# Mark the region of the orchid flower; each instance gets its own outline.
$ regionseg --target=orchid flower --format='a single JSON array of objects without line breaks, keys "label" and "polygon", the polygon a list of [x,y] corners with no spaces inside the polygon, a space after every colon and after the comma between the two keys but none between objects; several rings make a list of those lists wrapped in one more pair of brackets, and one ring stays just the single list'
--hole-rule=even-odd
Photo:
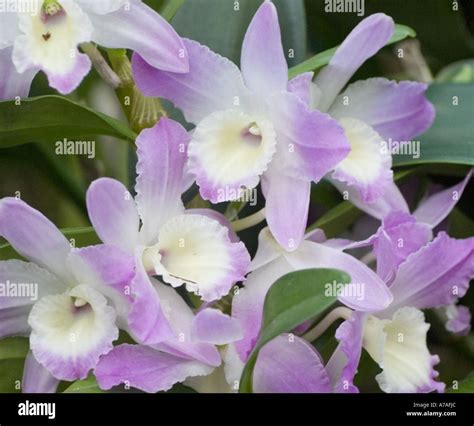
[{"label": "orchid flower", "polygon": [[155,279],[150,278],[154,289],[159,295],[166,321],[170,324],[174,337],[155,345],[135,345],[125,344],[117,346],[107,354],[102,357],[94,372],[100,387],[107,390],[122,383],[144,391],[153,393],[170,389],[174,384],[183,382],[187,379],[211,375],[221,364],[221,355],[216,345],[223,345],[236,341],[242,337],[242,332],[238,321],[224,314],[220,310],[208,307],[201,309],[195,314],[192,310],[173,288],[167,286]]},{"label": "orchid flower", "polygon": [[196,178],[202,197],[215,203],[239,199],[245,190],[256,187],[260,181],[266,201],[266,220],[278,243],[289,250],[294,250],[302,240],[307,221],[311,180],[317,182],[340,162],[349,153],[349,146],[341,127],[327,115],[315,110],[311,111],[297,95],[300,85],[298,79],[288,82],[288,68],[283,50],[276,8],[270,1],[265,1],[255,14],[246,33],[242,48],[241,72],[233,63],[194,41],[183,40],[189,54],[190,72],[185,75],[156,69],[136,53],[132,60],[133,73],[138,86],[145,95],[167,98],[183,111],[187,121],[196,125],[190,141],[188,166],[190,171]]},{"label": "orchid flower", "polygon": [[106,390],[123,383],[146,392],[166,391],[174,385],[192,377],[209,376],[221,363],[221,355],[216,345],[223,345],[236,341],[242,337],[242,331],[238,322],[217,309],[207,308],[200,310],[195,314],[178,293],[172,288],[163,284],[154,278],[150,278],[151,282],[160,299],[165,319],[172,330],[174,336],[158,344],[150,345],[134,345],[126,344],[117,346],[107,354],[102,357],[94,372],[100,387]]},{"label": "orchid flower", "polygon": [[[248,276],[244,286],[233,298],[232,316],[240,322],[244,332],[244,338],[230,345],[224,358],[227,365],[227,379],[229,383],[237,383],[245,363],[257,340],[261,326],[264,300],[269,288],[277,279],[291,271],[314,267],[338,268],[347,271],[352,279],[349,285],[364,284],[362,300],[354,296],[357,292],[348,291],[340,296],[338,300],[355,311],[342,307],[336,309],[348,320],[340,328],[336,336],[342,342],[328,364],[314,363],[312,368],[308,366],[306,359],[321,359],[313,347],[305,346],[306,350],[297,351],[287,339],[280,339],[273,344],[278,352],[290,354],[278,365],[288,370],[283,379],[274,378],[269,385],[272,376],[271,371],[277,367],[271,364],[279,357],[259,354],[254,373],[254,390],[259,389],[263,392],[302,392],[310,389],[314,392],[326,392],[332,390],[339,392],[357,391],[351,381],[356,371],[364,337],[363,326],[368,319],[379,327],[367,328],[366,341],[372,342],[370,331],[377,329],[379,339],[387,334],[393,338],[393,330],[400,330],[403,325],[416,328],[407,337],[418,342],[419,368],[426,374],[413,378],[420,381],[410,386],[400,387],[392,380],[399,373],[392,369],[384,376],[379,377],[382,389],[388,391],[422,391],[430,389],[442,390],[443,385],[434,381],[435,374],[431,368],[438,358],[430,356],[426,344],[426,332],[429,327],[424,321],[423,313],[416,308],[450,306],[450,327],[464,331],[471,315],[462,307],[457,310],[454,304],[464,295],[469,280],[464,277],[474,274],[473,257],[473,240],[453,240],[442,233],[431,243],[432,229],[447,216],[461,196],[463,190],[471,176],[471,171],[464,180],[453,187],[437,193],[426,200],[417,209],[419,221],[404,211],[395,211],[388,215],[375,235],[362,242],[354,242],[342,239],[327,240],[321,230],[312,231],[294,252],[286,252],[276,243],[267,228],[261,231],[257,253],[252,262],[252,273]],[[410,278],[411,268],[418,268],[418,263],[433,257],[440,247],[444,247],[441,254],[445,259],[431,275],[414,277],[426,296],[424,301],[411,301],[408,286],[415,286],[415,281]],[[346,249],[364,247],[372,244],[377,258],[377,275],[362,262],[342,251]],[[441,291],[456,283],[460,285],[453,294]],[[410,260],[413,253],[427,252],[415,260]],[[436,297],[434,289],[436,285],[444,285]],[[326,375],[330,378],[331,386],[326,387]],[[381,325],[386,326],[387,333],[381,333]],[[401,359],[408,359],[409,353],[405,353]],[[302,339],[293,335],[293,342]],[[426,264],[418,272],[426,270]],[[267,386],[259,386],[261,380]],[[374,360],[382,362],[380,356]],[[426,300],[433,295],[433,301]],[[392,368],[400,367],[395,363]],[[435,283],[434,277],[440,278]]]},{"label": "orchid flower", "polygon": [[[31,353],[27,357],[22,387],[25,392],[54,392],[59,380],[73,380],[85,378],[90,370],[96,366],[100,356],[112,349],[112,342],[118,338],[118,327],[125,327],[129,305],[129,283],[133,276],[133,260],[124,252],[116,247],[101,245],[75,249],[55,226],[44,216],[21,200],[13,198],[3,198],[0,202],[0,235],[6,239],[18,253],[30,261],[10,260],[0,262],[0,280],[3,284],[16,287],[16,295],[3,294],[0,298],[0,337],[13,336],[29,336]],[[35,297],[25,293],[24,289],[37,290]]]},{"label": "orchid flower", "polygon": [[[267,227],[260,232],[258,249],[251,266],[252,272],[248,275],[243,287],[234,295],[232,303],[232,317],[239,321],[243,331],[243,338],[229,345],[224,355],[227,381],[233,386],[238,382],[244,365],[257,340],[262,322],[263,307],[266,294],[273,283],[282,276],[293,271],[308,268],[336,268],[344,270],[351,276],[351,282],[346,286],[355,288],[362,285],[365,293],[358,296],[358,291],[349,291],[339,296],[339,300],[345,305],[364,312],[370,312],[384,309],[392,303],[392,295],[384,282],[368,267],[352,256],[343,252],[338,246],[339,242],[335,240],[326,241],[323,232],[319,230],[309,233],[296,250],[290,252],[283,249],[276,241]],[[327,380],[328,374],[323,365],[319,354],[308,344],[299,337],[291,335],[291,339],[282,336],[265,346],[259,355],[254,372],[254,390],[264,392],[330,392],[331,388]],[[269,373],[276,369],[282,370],[281,377]],[[257,384],[261,379],[262,385]]]},{"label": "orchid flower", "polygon": [[127,48],[139,52],[146,62],[157,68],[178,73],[188,71],[187,53],[181,40],[172,27],[158,14],[140,0],[18,0],[18,11],[3,13],[0,34],[0,99],[5,100],[28,95],[32,80],[39,71],[43,71],[48,77],[49,85],[63,94],[71,93],[89,72],[91,67],[91,62],[87,55],[79,52],[78,46],[91,41],[108,48]]},{"label": "orchid flower", "polygon": [[98,235],[104,243],[120,248],[135,258],[136,274],[131,284],[134,299],[129,316],[129,324],[136,338],[142,343],[154,344],[176,337],[167,319],[158,295],[148,276],[159,275],[164,281],[175,288],[185,284],[187,290],[197,294],[206,302],[212,302],[227,294],[235,282],[243,280],[250,263],[250,257],[244,245],[230,229],[226,217],[214,211],[205,209],[185,210],[180,196],[189,184],[185,170],[188,134],[180,124],[163,117],[153,128],[142,130],[136,141],[138,156],[136,190],[137,196],[133,198],[123,184],[113,179],[101,178],[92,183],[88,190],[86,199],[90,219]]},{"label": "orchid flower", "polygon": [[[338,391],[357,391],[352,383],[363,346],[383,370],[376,378],[382,390],[386,392],[420,392],[443,391],[445,385],[434,380],[438,374],[433,368],[439,361],[438,357],[430,354],[426,344],[426,337],[429,326],[425,321],[422,309],[452,306],[466,293],[470,281],[474,276],[474,238],[459,240],[451,238],[444,232],[440,232],[434,240],[430,241],[430,230],[416,222],[413,217],[403,212],[393,212],[387,218],[372,242],[376,248],[377,271],[391,271],[394,266],[393,259],[389,254],[396,255],[395,273],[387,276],[388,284],[394,298],[392,304],[384,310],[371,314],[353,312],[337,330],[336,337],[341,343],[326,367],[329,371],[338,372],[332,378]],[[400,246],[400,238],[404,242]]]},{"label": "orchid flower", "polygon": [[394,300],[386,309],[372,313],[352,311],[338,307],[339,315],[345,319],[336,332],[336,338],[341,342],[326,366],[334,390],[338,392],[357,392],[353,382],[363,346],[384,371],[375,378],[384,392],[417,392],[444,391],[444,384],[435,381],[438,374],[433,368],[439,361],[439,357],[430,355],[426,342],[426,334],[430,326],[425,321],[422,309],[444,307],[449,307],[450,315],[448,325],[457,332],[465,333],[469,327],[470,315],[466,307],[456,307],[456,302],[466,294],[470,279],[474,278],[474,238],[459,240],[448,237],[443,231],[432,241],[432,230],[453,210],[472,174],[471,170],[463,181],[451,188],[438,192],[422,202],[416,211],[416,217],[402,211],[394,211],[387,215],[378,231],[369,239],[357,243],[334,239],[332,244],[344,249],[355,248],[372,245],[377,262],[377,274],[388,284]]},{"label": "orchid flower", "polygon": [[377,13],[366,18],[357,25],[338,48],[328,64],[317,76],[311,85],[312,73],[299,75],[301,98],[314,108],[328,113],[343,127],[351,148],[350,154],[334,168],[330,179],[341,192],[348,191],[351,199],[356,198],[360,204],[373,204],[376,200],[388,202],[392,209],[403,208],[403,199],[393,181],[392,162],[389,146],[391,141],[401,142],[410,141],[427,130],[433,122],[435,115],[434,106],[425,98],[426,84],[410,81],[395,82],[384,78],[372,78],[352,83],[344,88],[360,66],[387,44],[394,32],[394,22],[390,17],[382,13]]}]

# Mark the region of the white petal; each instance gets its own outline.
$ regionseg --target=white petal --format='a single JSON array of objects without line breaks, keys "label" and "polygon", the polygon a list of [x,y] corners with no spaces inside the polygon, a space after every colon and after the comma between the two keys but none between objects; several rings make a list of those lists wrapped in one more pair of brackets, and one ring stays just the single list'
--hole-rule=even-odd
[{"label": "white petal", "polygon": [[364,346],[372,357],[384,371],[375,377],[382,390],[389,393],[404,393],[440,391],[444,389],[444,385],[434,380],[437,374],[432,368],[440,359],[436,356],[432,356],[429,351],[426,342],[429,325],[425,321],[423,312],[415,308],[409,307],[404,307],[395,312],[392,320],[382,320],[372,316],[368,317],[364,333]]},{"label": "white petal", "polygon": [[0,49],[2,49],[13,45],[15,37],[19,34],[18,21],[18,14],[13,11],[2,11],[2,23],[0,27]]},{"label": "white petal", "polygon": [[258,185],[260,176],[267,168],[276,150],[276,135],[272,123],[260,116],[252,116],[238,110],[229,110],[213,113],[200,122],[193,135],[188,149],[189,159],[189,170],[196,175],[196,181],[199,186],[203,197],[214,202],[222,202],[239,198],[241,187],[252,188]]},{"label": "white petal", "polygon": [[100,1],[94,0],[74,0],[87,12],[91,12],[100,15],[107,14],[113,12],[117,10],[126,4],[128,0],[98,0]]},{"label": "white petal", "polygon": [[19,19],[19,26],[22,34],[16,38],[13,53],[13,60],[19,72],[23,72],[31,67],[39,67],[49,74],[57,76],[63,76],[69,74],[77,64],[78,52],[77,47],[81,43],[90,41],[93,28],[88,16],[83,12],[77,4],[70,0],[60,0],[62,9],[53,16],[47,16],[45,20],[41,2],[37,2],[37,10],[34,16],[29,14],[20,14]]},{"label": "white petal", "polygon": [[80,285],[68,292],[43,298],[34,305],[29,317],[29,323],[32,329],[30,340],[31,347],[36,359],[50,371],[56,378],[64,380],[72,380],[85,378],[89,370],[95,367],[100,356],[112,349],[112,342],[118,338],[118,330],[115,324],[116,315],[113,309],[107,305],[105,297],[91,287],[84,285]]},{"label": "white petal", "polygon": [[351,146],[351,152],[335,169],[333,177],[357,188],[362,198],[366,202],[372,202],[381,196],[393,179],[393,174],[391,170],[392,161],[391,156],[388,152],[383,149],[383,139],[377,132],[368,125],[359,120],[345,117],[340,119],[339,122],[343,128]]},{"label": "white petal", "polygon": [[187,214],[173,217],[161,228],[157,246],[146,250],[144,260],[147,270],[152,264],[157,275],[162,275],[164,280],[174,286],[178,286],[185,283],[188,290],[200,295],[204,300],[211,301],[227,294],[234,282],[241,280],[247,271],[250,261],[249,255],[242,243],[232,243],[229,238],[228,229],[214,220],[202,215]]}]

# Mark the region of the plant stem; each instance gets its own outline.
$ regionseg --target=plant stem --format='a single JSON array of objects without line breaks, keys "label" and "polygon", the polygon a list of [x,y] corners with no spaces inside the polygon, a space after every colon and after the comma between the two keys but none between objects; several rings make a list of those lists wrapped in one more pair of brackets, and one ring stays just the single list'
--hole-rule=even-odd
[{"label": "plant stem", "polygon": [[237,232],[247,229],[256,225],[265,220],[265,209],[263,208],[255,213],[247,217],[231,222],[232,229]]},{"label": "plant stem", "polygon": [[333,310],[325,317],[314,327],[301,337],[308,341],[312,342],[322,335],[335,321],[339,319],[343,319],[347,320],[350,316],[352,311],[345,307],[338,307]]}]

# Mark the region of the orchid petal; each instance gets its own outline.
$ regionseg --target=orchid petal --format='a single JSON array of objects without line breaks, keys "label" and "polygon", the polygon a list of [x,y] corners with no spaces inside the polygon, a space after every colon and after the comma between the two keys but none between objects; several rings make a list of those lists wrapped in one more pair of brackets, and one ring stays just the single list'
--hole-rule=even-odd
[{"label": "orchid petal", "polygon": [[288,67],[284,54],[277,12],[275,5],[271,2],[265,1],[259,8],[255,14],[246,32],[242,47],[241,64],[242,73],[247,86],[253,91],[264,97],[276,92],[285,90],[288,82]]},{"label": "orchid petal", "polygon": [[45,367],[38,362],[31,351],[30,351],[26,357],[22,381],[22,393],[55,393],[59,382]]},{"label": "orchid petal", "polygon": [[338,299],[347,306],[356,310],[366,312],[382,310],[389,306],[392,301],[392,294],[384,282],[369,268],[364,264],[352,256],[340,251],[324,245],[307,241],[303,241],[297,251],[290,253],[284,255],[295,270],[310,268],[333,268],[342,270],[348,273],[351,278],[351,283],[344,286],[344,290]]},{"label": "orchid petal", "polygon": [[185,210],[180,197],[185,188],[183,176],[186,159],[188,136],[184,128],[178,123],[163,117],[154,127],[142,131],[136,140],[138,159],[137,167],[136,196],[137,207],[142,221],[142,227],[140,231],[143,244],[148,245],[156,243],[160,227],[170,218],[180,214]]},{"label": "orchid petal", "polygon": [[439,357],[431,355],[427,347],[427,333],[430,326],[425,322],[424,313],[413,307],[404,307],[395,312],[392,320],[381,320],[372,316],[367,319],[364,337],[364,346],[372,357],[384,371],[375,377],[382,391],[389,393],[419,393],[436,391],[443,392],[446,385],[435,380],[438,374],[433,368],[439,361]]},{"label": "orchid petal", "polygon": [[100,387],[106,390],[123,383],[149,393],[168,390],[175,384],[183,381],[189,377],[206,375],[211,373],[213,368],[197,361],[189,360],[162,353],[146,346],[124,344],[116,347],[106,355],[102,357],[94,372]]},{"label": "orchid petal", "polygon": [[266,219],[271,232],[280,245],[289,251],[295,250],[303,239],[307,224],[310,198],[311,182],[285,175],[281,168],[276,165],[279,163],[274,163],[266,174],[262,184],[262,189],[266,200],[265,211]]},{"label": "orchid petal", "polygon": [[136,273],[131,285],[132,295],[133,299],[128,317],[129,327],[134,336],[139,343],[148,344],[155,344],[174,337],[174,333],[163,310],[160,298],[150,278],[145,271],[142,261],[142,256],[139,249],[137,252],[135,266]]},{"label": "orchid petal", "polygon": [[452,187],[436,193],[423,201],[420,204],[413,214],[419,222],[425,223],[434,228],[444,220],[456,205],[473,174],[473,170],[471,169],[463,181]]},{"label": "orchid petal", "polygon": [[368,59],[374,55],[388,42],[394,31],[394,24],[393,19],[382,13],[378,13],[370,16],[361,21],[351,32],[337,50],[335,54],[331,59],[328,65],[317,76],[315,82],[322,91],[322,98],[318,105],[314,106],[323,111],[327,111],[340,91],[347,83],[360,66]]},{"label": "orchid petal", "polygon": [[189,71],[189,64],[186,49],[182,40],[170,24],[154,10],[141,1],[132,1],[127,3],[127,7],[122,7],[110,13],[97,15],[93,14],[88,15],[94,26],[92,38],[97,44],[109,48],[127,48],[136,52],[152,67],[170,72],[185,73]]},{"label": "orchid petal", "polygon": [[67,288],[67,284],[59,281],[56,277],[47,270],[40,267],[34,263],[14,259],[0,262],[0,282],[4,286],[12,285],[17,293],[16,297],[6,292],[0,298],[0,309],[4,309],[25,306],[30,306],[39,299],[48,295],[62,292]]},{"label": "orchid petal", "polygon": [[387,185],[384,194],[371,203],[365,203],[362,198],[360,192],[354,187],[352,187],[343,182],[333,179],[331,179],[332,184],[342,193],[344,194],[345,199],[347,199],[360,210],[380,220],[381,220],[392,211],[396,210],[409,213],[409,208],[404,197],[397,186],[393,181]]},{"label": "orchid petal", "polygon": [[228,110],[213,113],[202,120],[195,129],[189,147],[189,169],[196,177],[196,182],[200,188],[201,197],[215,203],[227,201],[233,201],[239,199],[243,190],[253,188],[258,185],[260,176],[264,173],[271,161],[276,150],[276,134],[272,123],[266,118],[253,116],[238,110]]},{"label": "orchid petal", "polygon": [[271,111],[272,121],[275,128],[278,144],[278,152],[284,159],[284,165],[286,173],[299,178],[317,182],[322,178],[349,154],[350,146],[340,125],[328,115],[315,110],[311,110],[295,95],[287,92],[274,95],[271,100]]},{"label": "orchid petal", "polygon": [[435,239],[416,252],[410,255],[399,267],[394,281],[390,288],[394,297],[394,302],[387,313],[392,312],[398,307],[411,306],[421,309],[437,307],[450,304],[463,297],[467,290],[470,281],[474,276],[474,238],[459,240],[451,238],[444,232],[440,232]]},{"label": "orchid petal", "polygon": [[335,392],[342,393],[358,393],[358,388],[354,385],[353,380],[357,372],[362,350],[363,334],[365,321],[367,316],[365,313],[353,312],[350,318],[342,323],[338,328],[335,337],[340,342],[338,346],[331,357],[326,366],[330,378]]},{"label": "orchid petal", "polygon": [[100,245],[96,245],[73,250],[68,258],[68,262],[74,275],[78,283],[82,284],[86,284],[93,287],[113,302],[117,314],[124,323],[131,299],[130,294],[130,289],[132,281],[135,275],[135,264],[134,257],[114,246]]},{"label": "orchid petal", "polygon": [[193,321],[191,331],[193,340],[211,343],[217,345],[224,345],[241,339],[243,336],[241,328],[237,320],[226,315],[217,309],[207,308],[197,313]]},{"label": "orchid petal", "polygon": [[98,1],[94,0],[75,0],[81,7],[84,10],[89,13],[94,13],[99,15],[103,15],[111,13],[116,11],[122,7],[129,0],[102,0]]},{"label": "orchid petal", "polygon": [[165,224],[160,230],[157,248],[151,248],[151,258],[156,274],[162,275],[164,280],[175,287],[186,283],[187,289],[199,295],[206,301],[212,301],[226,295],[234,282],[243,280],[250,264],[250,258],[243,243],[232,243],[229,238],[228,229],[222,226],[216,221],[203,216],[187,214],[174,217]]},{"label": "orchid petal", "polygon": [[221,363],[221,358],[218,350],[214,345],[206,342],[199,341],[197,342],[193,340],[193,324],[195,317],[192,310],[178,293],[172,288],[152,279],[154,287],[160,299],[163,311],[173,331],[174,336],[167,340],[152,346],[157,350],[182,358],[196,360],[200,362],[217,368]]},{"label": "orchid petal", "polygon": [[375,130],[363,122],[353,118],[342,118],[338,121],[344,129],[348,140],[351,146],[351,151],[347,157],[335,167],[332,177],[343,182],[357,189],[363,202],[368,203],[373,202],[383,195],[386,190],[391,184],[393,180],[393,173],[391,169],[392,163],[392,158],[390,154],[382,149],[382,138]]},{"label": "orchid petal", "polygon": [[205,117],[213,112],[236,108],[248,95],[248,91],[245,87],[240,70],[230,61],[211,51],[206,47],[194,41],[184,39],[183,41],[188,53],[190,69],[188,74],[180,74],[157,70],[151,66],[137,54],[133,55],[132,64],[134,78],[139,88],[146,96],[161,97],[171,100],[176,106],[182,110],[187,121],[197,124]]},{"label": "orchid petal", "polygon": [[130,253],[132,253],[138,242],[139,218],[134,199],[123,184],[113,179],[107,178],[100,178],[93,182],[90,186],[87,192],[86,199],[89,216],[92,223],[97,234],[104,243],[117,246]]},{"label": "orchid petal", "polygon": [[113,309],[107,303],[105,297],[88,285],[80,285],[65,293],[43,297],[33,306],[28,321],[32,329],[30,340],[31,349],[38,362],[48,369],[55,378],[69,381],[86,378],[90,369],[95,368],[100,356],[113,349],[112,342],[118,338],[118,330],[115,324],[116,317]]},{"label": "orchid petal", "polygon": [[21,200],[13,198],[5,198],[0,201],[0,235],[4,237],[13,247],[19,254],[53,273],[61,280],[66,283],[70,283],[72,278],[70,272],[66,266],[66,259],[69,254],[71,248],[69,242],[53,223],[38,211],[34,209]]},{"label": "orchid petal", "polygon": [[253,388],[256,393],[327,393],[331,391],[330,382],[320,356],[310,344],[301,338],[287,334],[282,334],[268,343],[260,350],[253,373]]},{"label": "orchid petal", "polygon": [[79,44],[90,41],[93,27],[87,14],[72,0],[61,0],[61,10],[53,15],[48,15],[45,20],[41,11],[42,5],[39,1],[35,3],[37,9],[35,14],[19,14],[19,27],[22,33],[15,40],[13,51],[13,61],[18,71],[22,73],[32,68],[41,69],[47,74],[50,86],[57,89],[60,93],[65,94],[69,93],[77,87],[91,68],[91,62],[88,57],[77,50]]},{"label": "orchid petal", "polygon": [[471,320],[472,318],[470,310],[467,306],[452,304],[446,307],[446,311],[447,321],[445,325],[447,330],[459,336],[465,336],[470,333],[471,327]]},{"label": "orchid petal", "polygon": [[313,86],[312,81],[314,74],[313,72],[307,72],[298,75],[292,79],[288,82],[287,91],[294,94],[307,106],[311,106],[311,96],[313,88],[311,87]]},{"label": "orchid petal", "polygon": [[392,281],[400,264],[412,253],[416,252],[430,241],[432,237],[432,233],[431,228],[427,225],[422,223],[418,223],[414,217],[405,212],[395,211],[384,217],[382,227],[377,233],[374,242],[374,252],[377,258],[377,274],[387,283]]},{"label": "orchid petal", "polygon": [[30,68],[22,73],[19,73],[12,61],[12,48],[0,49],[0,74],[2,77],[0,81],[0,100],[9,100],[18,97],[22,98],[28,96],[31,84],[33,79],[37,73],[39,69]]},{"label": "orchid petal", "polygon": [[409,140],[423,133],[432,125],[435,115],[434,107],[427,99],[425,93],[427,88],[427,84],[409,81],[396,82],[381,78],[369,78],[371,79],[356,82],[352,84],[340,95],[335,100],[329,111],[330,115],[339,120],[344,117],[348,117],[362,121],[373,128],[387,143],[392,140],[400,142]]}]

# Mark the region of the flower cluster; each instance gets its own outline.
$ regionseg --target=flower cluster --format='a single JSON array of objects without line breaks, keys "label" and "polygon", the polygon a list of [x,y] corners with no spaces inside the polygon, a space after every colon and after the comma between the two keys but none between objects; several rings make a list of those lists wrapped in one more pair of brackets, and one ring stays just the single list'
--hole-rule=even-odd
[{"label": "flower cluster", "polygon": [[[388,43],[395,29],[392,18],[380,13],[368,17],[355,27],[320,74],[304,73],[290,80],[275,5],[265,0],[252,19],[243,42],[240,68],[196,41],[180,38],[163,18],[139,0],[45,0],[33,14],[15,13],[4,21],[0,30],[0,99],[27,96],[33,77],[41,70],[47,75],[50,86],[65,94],[74,90],[91,68],[90,58],[78,50],[78,45],[92,41],[106,48],[133,49],[132,68],[135,82],[143,95],[169,99],[195,128],[189,132],[177,122],[165,117],[140,133],[136,141],[138,159],[134,195],[119,181],[103,177],[91,183],[86,196],[88,215],[101,244],[75,249],[50,220],[18,198],[0,199],[0,233],[25,260],[0,261],[0,282],[38,284],[38,300],[23,296],[0,297],[0,337],[28,335],[30,344],[22,385],[24,392],[54,392],[60,381],[75,381],[94,375],[101,390],[124,384],[148,392],[164,391],[181,382],[200,391],[237,392],[242,371],[260,336],[265,297],[273,283],[285,274],[309,268],[328,268],[346,271],[351,280],[338,295],[338,306],[324,316],[287,331],[260,348],[251,381],[254,392],[358,392],[354,382],[363,348],[382,370],[375,378],[383,392],[428,392],[445,390],[434,367],[440,359],[427,348],[428,328],[423,309],[445,309],[448,331],[465,334],[470,328],[470,312],[459,303],[474,276],[474,238],[454,239],[439,227],[454,207],[471,176],[470,172],[459,185],[428,195],[412,213],[394,180],[391,155],[380,148],[385,140],[410,140],[430,128],[436,112],[425,96],[426,84],[374,78],[346,85],[360,66]],[[366,239],[327,238],[320,228],[307,232],[311,185],[324,179],[349,196],[349,201],[378,221],[378,229]],[[214,204],[239,200],[244,192],[260,186],[265,202],[264,217],[268,226],[260,231],[257,251],[253,259],[226,216],[211,208],[186,208],[181,196],[195,183],[202,199]],[[326,363],[312,344],[334,321],[341,321],[334,335],[338,345]]]}]

